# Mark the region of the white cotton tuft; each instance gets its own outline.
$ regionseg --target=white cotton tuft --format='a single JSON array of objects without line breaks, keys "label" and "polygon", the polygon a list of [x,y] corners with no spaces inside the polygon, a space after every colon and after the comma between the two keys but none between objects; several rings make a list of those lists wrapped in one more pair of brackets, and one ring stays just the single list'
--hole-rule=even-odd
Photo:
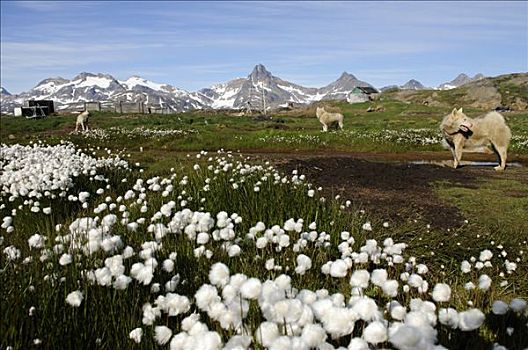
[{"label": "white cotton tuft", "polygon": [[136,328],[129,333],[129,338],[133,340],[134,342],[139,343],[141,342],[141,339],[143,334],[143,330],[140,328]]},{"label": "white cotton tuft", "polygon": [[174,261],[170,259],[165,259],[162,264],[162,266],[163,270],[170,273],[171,272],[174,270],[174,265],[175,267]]},{"label": "white cotton tuft", "polygon": [[215,263],[214,266],[213,264],[209,273],[209,279],[212,284],[217,286],[220,287],[225,286],[229,281],[229,269],[225,264],[221,263]]},{"label": "white cotton tuft", "polygon": [[464,273],[469,273],[471,270],[471,265],[467,260],[463,260],[461,264],[461,271]]},{"label": "white cotton tuft", "polygon": [[69,254],[64,254],[60,257],[59,262],[59,263],[62,267],[63,266],[70,264],[72,261],[72,256]]},{"label": "white cotton tuft", "polygon": [[482,263],[483,262],[490,260],[492,258],[493,254],[490,250],[486,249],[480,253],[479,259]]},{"label": "white cotton tuft", "polygon": [[348,266],[344,260],[339,259],[331,263],[330,270],[330,275],[333,277],[342,278],[340,277],[345,277],[348,271]]},{"label": "white cotton tuft", "polygon": [[279,335],[279,330],[277,324],[273,322],[262,322],[258,328],[255,332],[255,337],[258,343],[262,344],[265,347],[270,347],[273,342]]},{"label": "white cotton tuft", "polygon": [[133,279],[128,276],[124,275],[119,275],[115,280],[113,283],[113,287],[118,290],[125,290],[128,286],[128,285],[132,280]]},{"label": "white cotton tuft", "polygon": [[363,297],[356,300],[352,306],[352,310],[357,313],[362,320],[369,322],[375,319],[379,319],[380,315],[376,302],[372,299],[368,297]]},{"label": "white cotton tuft", "polygon": [[373,344],[377,344],[383,342],[387,340],[387,330],[385,326],[382,322],[378,321],[374,321],[365,328],[363,332],[363,338],[369,343]]},{"label": "white cotton tuft", "polygon": [[404,324],[398,328],[395,333],[391,335],[389,340],[396,348],[401,349],[419,349],[418,345],[419,345],[422,340],[422,333],[420,329],[416,327]]},{"label": "white cotton tuft", "polygon": [[363,224],[362,229],[368,231],[372,231],[372,227],[370,222],[365,222],[367,223]]},{"label": "white cotton tuft", "polygon": [[492,305],[492,312],[496,315],[503,315],[507,312],[509,307],[508,304],[501,300],[496,300],[498,301],[494,301]]},{"label": "white cotton tuft", "polygon": [[201,311],[207,311],[209,306],[215,302],[221,301],[220,300],[217,289],[213,286],[208,284],[203,284],[198,290],[195,294],[195,298],[196,304]]},{"label": "white cotton tuft", "polygon": [[364,289],[368,287],[370,278],[370,273],[366,270],[357,270],[355,271],[354,271],[350,279],[350,284],[352,287],[356,287]]},{"label": "white cotton tuft", "polygon": [[295,268],[295,272],[301,275],[302,275],[308,270],[312,267],[312,260],[307,256],[303,254],[301,254],[296,257],[297,267]]},{"label": "white cotton tuft", "polygon": [[320,344],[326,341],[327,335],[324,329],[318,324],[309,324],[304,327],[302,332],[301,337],[306,344],[310,348],[318,348]]},{"label": "white cotton tuft", "polygon": [[433,300],[437,302],[448,302],[450,299],[451,293],[451,289],[449,285],[443,283],[439,283],[435,285],[435,286],[432,293]]},{"label": "white cotton tuft", "polygon": [[398,293],[398,289],[399,285],[398,281],[394,280],[386,280],[381,286],[384,293],[385,294],[390,297],[396,297]]},{"label": "white cotton tuft", "polygon": [[79,307],[82,302],[83,298],[83,295],[81,291],[77,290],[68,294],[66,298],[66,302],[70,305],[74,307]]},{"label": "white cotton tuft", "polygon": [[458,327],[459,319],[458,313],[455,309],[451,308],[443,308],[439,310],[439,315],[438,315],[440,323],[441,323],[454,329]]},{"label": "white cotton tuft", "polygon": [[236,335],[232,337],[231,337],[224,347],[223,350],[243,350],[248,349],[251,344],[252,340],[250,336],[246,335]]},{"label": "white cotton tuft", "polygon": [[364,339],[355,337],[357,338],[352,338],[348,346],[348,350],[368,350],[370,349],[368,344]]},{"label": "white cotton tuft", "polygon": [[163,345],[169,342],[170,339],[172,335],[172,333],[171,329],[165,326],[156,326],[155,329],[155,335],[154,337],[156,341],[159,345]]},{"label": "white cotton tuft", "polygon": [[420,275],[416,274],[412,274],[409,276],[408,283],[411,287],[418,288],[420,288],[421,287],[423,283],[423,279]]},{"label": "white cotton tuft", "polygon": [[30,248],[40,248],[44,247],[46,237],[43,236],[38,234],[33,234],[28,240],[28,244]]},{"label": "white cotton tuft", "polygon": [[520,298],[514,298],[516,299],[512,299],[510,303],[510,306],[513,311],[517,313],[523,312],[526,308],[527,306],[527,302],[524,300]]},{"label": "white cotton tuft", "polygon": [[228,256],[230,257],[234,257],[240,255],[241,251],[241,249],[238,245],[234,244],[236,245],[231,245],[228,250]]},{"label": "white cotton tuft", "polygon": [[112,278],[111,270],[106,267],[103,268],[100,268],[96,270],[95,271],[95,276],[98,284],[102,286],[106,286],[111,284]]},{"label": "white cotton tuft", "polygon": [[261,289],[262,285],[260,280],[256,278],[250,278],[244,282],[240,288],[241,296],[247,299],[257,299],[260,294]]},{"label": "white cotton tuft", "polygon": [[491,287],[491,283],[492,281],[490,277],[488,275],[484,274],[479,277],[479,288],[482,290],[486,291]]},{"label": "white cotton tuft", "polygon": [[386,270],[384,269],[377,269],[373,271],[372,272],[370,278],[372,283],[377,286],[381,287],[386,280],[387,280],[388,274]]},{"label": "white cotton tuft", "polygon": [[407,311],[406,312],[406,308],[400,305],[396,305],[396,306],[391,307],[390,313],[391,311],[391,317],[396,320],[400,321],[404,319]]},{"label": "white cotton tuft", "polygon": [[485,319],[485,314],[480,310],[475,308],[459,313],[459,322],[458,327],[463,331],[471,331],[476,329],[481,326]]}]

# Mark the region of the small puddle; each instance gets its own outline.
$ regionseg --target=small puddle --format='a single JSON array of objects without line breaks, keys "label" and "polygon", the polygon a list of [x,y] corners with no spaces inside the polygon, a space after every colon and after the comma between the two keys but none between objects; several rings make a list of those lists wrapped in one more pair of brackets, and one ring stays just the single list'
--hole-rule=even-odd
[{"label": "small puddle", "polygon": [[[450,160],[418,160],[416,161],[410,161],[409,164],[422,165],[436,165],[443,166],[452,167],[454,161]],[[494,167],[499,164],[495,162],[475,161],[462,161],[459,166],[465,167],[463,166],[481,167]],[[507,162],[505,167],[512,167],[519,168],[524,166],[520,163],[516,162]]]}]

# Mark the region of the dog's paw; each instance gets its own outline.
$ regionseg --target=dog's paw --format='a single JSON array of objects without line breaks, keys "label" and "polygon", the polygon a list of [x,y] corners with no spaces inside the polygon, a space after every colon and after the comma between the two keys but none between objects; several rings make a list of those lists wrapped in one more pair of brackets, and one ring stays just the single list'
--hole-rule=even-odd
[{"label": "dog's paw", "polygon": [[499,165],[500,166],[496,166],[495,165],[494,170],[499,171],[504,171],[504,167],[503,167]]}]

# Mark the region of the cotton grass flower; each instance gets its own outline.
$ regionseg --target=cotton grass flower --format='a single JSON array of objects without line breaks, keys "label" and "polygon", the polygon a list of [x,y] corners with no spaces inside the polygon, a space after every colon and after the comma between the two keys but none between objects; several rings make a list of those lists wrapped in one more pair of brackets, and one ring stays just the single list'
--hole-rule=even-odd
[{"label": "cotton grass flower", "polygon": [[60,257],[59,262],[59,263],[62,267],[63,266],[69,265],[72,261],[72,256],[69,254],[64,254]]},{"label": "cotton grass flower", "polygon": [[211,268],[209,274],[209,279],[212,284],[217,286],[220,287],[225,286],[229,281],[229,269],[225,264],[221,263],[215,263]]},{"label": "cotton grass flower", "polygon": [[493,302],[492,307],[492,312],[496,315],[503,315],[507,313],[509,307],[508,304],[501,300],[497,300]]},{"label": "cotton grass flower", "polygon": [[388,337],[387,330],[385,326],[382,322],[378,321],[374,321],[365,328],[363,332],[363,338],[369,343],[373,344],[377,344],[386,341]]},{"label": "cotton grass flower", "polygon": [[451,290],[450,286],[444,283],[439,283],[435,285],[435,286],[432,293],[433,300],[437,302],[447,302],[450,300],[451,294]]},{"label": "cotton grass flower", "polygon": [[469,310],[459,313],[459,319],[458,328],[464,331],[471,331],[477,329],[481,326],[485,319],[485,315],[478,309],[474,308]]},{"label": "cotton grass flower", "polygon": [[129,338],[133,340],[135,343],[139,344],[141,341],[143,334],[143,329],[141,328],[136,328],[129,333]]},{"label": "cotton grass flower", "polygon": [[118,290],[125,290],[128,286],[132,280],[132,278],[128,276],[124,275],[118,275],[113,283],[113,287]]},{"label": "cotton grass flower", "polygon": [[464,273],[469,273],[471,270],[471,265],[467,260],[463,260],[461,264],[461,271]]},{"label": "cotton grass flower", "polygon": [[154,337],[156,341],[159,345],[164,345],[169,342],[170,339],[172,335],[172,333],[171,329],[165,326],[156,326],[155,329],[155,333]]},{"label": "cotton grass flower", "polygon": [[333,277],[339,278],[344,277],[347,275],[348,271],[348,266],[344,260],[339,259],[333,262],[332,262],[330,266],[330,270],[329,274]]},{"label": "cotton grass flower", "polygon": [[83,298],[83,295],[81,291],[77,290],[68,294],[66,298],[66,302],[70,305],[74,307],[79,307],[82,302]]},{"label": "cotton grass flower", "polygon": [[38,248],[43,248],[46,240],[46,237],[43,236],[39,234],[33,234],[28,240],[28,244],[30,248],[35,248],[40,249]]},{"label": "cotton grass flower", "polygon": [[279,337],[279,332],[278,325],[273,322],[262,322],[255,332],[255,337],[258,343],[262,344],[265,347],[270,347],[277,337]]},{"label": "cotton grass flower", "polygon": [[388,274],[386,270],[384,269],[377,269],[373,271],[372,272],[370,278],[372,283],[377,286],[381,287],[386,280],[387,280]]},{"label": "cotton grass flower", "polygon": [[247,299],[257,299],[260,294],[261,289],[262,285],[260,280],[256,278],[250,278],[244,282],[240,288],[241,296]]},{"label": "cotton grass flower", "polygon": [[370,278],[370,273],[366,270],[357,270],[352,273],[352,275],[350,279],[350,285],[353,287],[358,287],[364,289],[368,287]]},{"label": "cotton grass flower", "polygon": [[524,311],[527,307],[527,302],[524,300],[520,298],[513,298],[510,303],[510,307],[514,312],[519,313],[524,312]]},{"label": "cotton grass flower", "polygon": [[479,277],[479,284],[478,286],[480,290],[486,291],[491,287],[491,283],[492,281],[490,277],[488,275],[484,274]]},{"label": "cotton grass flower", "polygon": [[455,309],[451,308],[443,308],[439,310],[439,312],[438,316],[440,323],[441,323],[454,329],[458,327],[459,319],[458,313]]}]

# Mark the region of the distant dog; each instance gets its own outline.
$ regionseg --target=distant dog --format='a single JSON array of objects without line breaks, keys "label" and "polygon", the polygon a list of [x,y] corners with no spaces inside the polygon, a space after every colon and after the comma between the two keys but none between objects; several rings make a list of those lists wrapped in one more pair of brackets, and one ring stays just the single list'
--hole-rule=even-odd
[{"label": "distant dog", "polygon": [[316,115],[319,120],[323,125],[323,131],[328,131],[328,126],[336,122],[339,124],[339,128],[343,130],[343,122],[344,116],[340,113],[333,113],[325,111],[324,107],[317,107],[316,111]]},{"label": "distant dog", "polygon": [[474,119],[467,117],[463,112],[461,107],[458,111],[455,107],[450,114],[446,115],[441,123],[440,128],[450,148],[454,158],[454,168],[457,168],[460,163],[462,156],[462,152],[475,152],[490,153],[489,146],[492,146],[499,158],[499,165],[493,169],[500,171],[505,170],[507,155],[507,151],[511,138],[511,132],[502,115],[496,112],[490,112],[483,116]]},{"label": "distant dog", "polygon": [[85,111],[81,113],[77,116],[76,124],[76,128],[75,131],[78,131],[79,127],[80,126],[81,126],[83,131],[88,130],[88,123],[90,115],[89,111]]}]

